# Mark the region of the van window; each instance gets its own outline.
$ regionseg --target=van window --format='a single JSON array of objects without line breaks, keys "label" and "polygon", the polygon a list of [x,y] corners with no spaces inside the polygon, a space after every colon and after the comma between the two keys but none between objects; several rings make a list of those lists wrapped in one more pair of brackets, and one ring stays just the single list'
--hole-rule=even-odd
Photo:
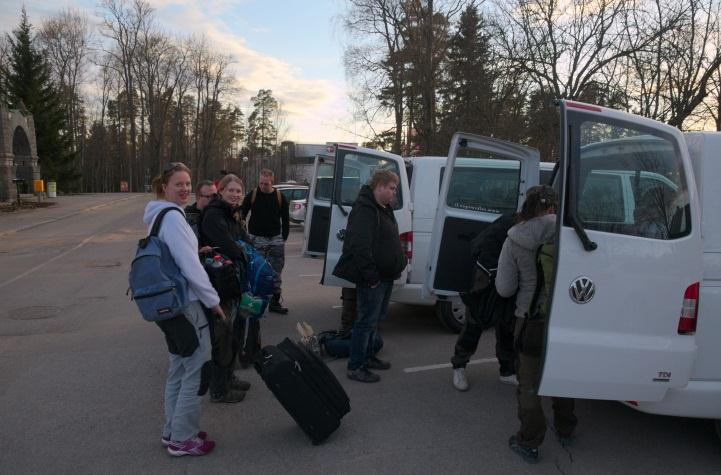
[{"label": "van window", "polygon": [[580,152],[579,188],[577,197],[576,210],[586,229],[658,239],[674,239],[687,235],[690,231],[690,208],[686,181],[680,154],[671,140],[658,136],[650,135],[641,130],[635,130],[606,123],[586,121],[581,123],[579,140]]},{"label": "van window", "polygon": [[[494,166],[485,165],[480,159],[458,158],[455,163],[447,197],[447,206],[454,208],[495,214],[514,213],[517,208],[520,168],[519,162],[514,160],[504,160],[503,165],[499,166],[499,161],[495,161]],[[445,171],[445,166],[441,170],[439,188]]]},{"label": "van window", "polygon": [[318,167],[314,196],[315,201],[316,200],[330,201],[332,194],[333,181],[334,167],[332,163],[321,163]]},{"label": "van window", "polygon": [[544,185],[552,185],[551,181],[553,177],[553,169],[549,170],[546,170],[543,169],[539,170],[539,184]]},{"label": "van window", "polygon": [[[339,186],[338,195],[343,205],[352,205],[357,197],[362,185],[367,184],[375,171],[381,169],[393,171],[400,178],[401,174],[399,168],[398,163],[394,160],[381,157],[361,154],[354,152],[346,152],[344,155],[343,168],[343,178],[336,184]],[[402,188],[399,183],[395,199],[391,206],[396,210],[402,208],[403,203]]]}]

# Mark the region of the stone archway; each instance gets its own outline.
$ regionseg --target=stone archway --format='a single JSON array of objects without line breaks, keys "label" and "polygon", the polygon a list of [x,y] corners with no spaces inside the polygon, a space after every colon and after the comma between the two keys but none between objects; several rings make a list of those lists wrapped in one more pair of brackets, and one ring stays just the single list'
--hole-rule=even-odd
[{"label": "stone archway", "polygon": [[26,183],[21,192],[32,192],[32,181],[40,177],[33,117],[21,105],[21,109],[11,109],[4,104],[0,104],[0,201],[16,199],[16,187],[12,179],[19,178],[25,179]]}]

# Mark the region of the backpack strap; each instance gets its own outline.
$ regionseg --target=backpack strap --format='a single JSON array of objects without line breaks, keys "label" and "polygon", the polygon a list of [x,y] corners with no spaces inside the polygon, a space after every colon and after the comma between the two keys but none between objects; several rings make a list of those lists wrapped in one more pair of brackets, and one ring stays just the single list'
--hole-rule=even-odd
[{"label": "backpack strap", "polygon": [[160,211],[154,222],[150,232],[149,236],[157,236],[164,216],[170,211],[175,210],[181,212],[180,208],[174,207],[167,207]]},{"label": "backpack strap", "polygon": [[544,244],[542,244],[537,247],[535,255],[536,275],[537,280],[532,299],[528,309],[527,318],[531,319],[537,316],[538,310],[538,301],[544,285],[544,274],[540,259],[541,250]]},{"label": "backpack strap", "polygon": [[[254,188],[251,194],[251,206],[253,206],[256,200],[257,194],[257,188],[258,187]],[[282,195],[280,191],[276,189],[276,194],[278,202],[279,207],[282,208]]]}]

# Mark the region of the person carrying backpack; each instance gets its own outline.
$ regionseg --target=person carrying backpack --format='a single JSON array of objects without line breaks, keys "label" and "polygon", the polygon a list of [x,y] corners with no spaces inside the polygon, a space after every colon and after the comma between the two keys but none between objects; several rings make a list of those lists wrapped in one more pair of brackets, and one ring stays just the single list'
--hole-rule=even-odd
[{"label": "person carrying backpack", "polygon": [[165,389],[165,419],[161,440],[170,455],[176,456],[191,455],[196,456],[205,455],[213,450],[216,443],[208,439],[208,434],[200,430],[201,398],[199,394],[201,383],[201,369],[211,356],[211,346],[208,324],[203,306],[222,319],[227,318],[219,304],[219,298],[212,286],[198,258],[198,244],[196,236],[186,221],[183,209],[188,203],[191,191],[190,171],[183,163],[173,162],[166,166],[160,175],[153,180],[153,186],[157,199],[149,202],[145,209],[143,220],[151,231],[156,218],[165,208],[175,208],[164,214],[157,236],[168,248],[173,260],[187,281],[188,301],[180,316],[158,322],[164,331],[170,354],[170,362]]},{"label": "person carrying backpack", "polygon": [[[548,307],[548,290],[543,285],[550,286],[553,261],[553,256],[540,259],[549,248],[543,245],[553,240],[556,228],[556,208],[558,200],[555,190],[546,185],[532,187],[528,190],[527,197],[518,216],[518,223],[510,229],[499,258],[496,286],[499,295],[506,297],[516,294],[516,318],[514,334],[517,356],[517,372],[519,385],[517,389],[518,414],[521,424],[519,431],[509,439],[509,448],[530,463],[538,462],[538,448],[544,440],[546,424],[540,397],[536,391],[540,379],[541,361],[545,320]],[[574,411],[574,399],[553,397],[554,427],[555,433],[562,445],[568,445],[572,440],[577,421]]]},{"label": "person carrying backpack", "polygon": [[268,306],[270,312],[282,314],[287,314],[290,310],[282,304],[282,273],[285,261],[285,242],[288,238],[290,230],[289,225],[289,202],[281,192],[273,187],[274,174],[272,170],[262,169],[260,173],[258,187],[248,192],[241,204],[241,209],[243,220],[250,214],[248,229],[253,247],[270,263],[276,273],[275,286],[273,295]]},{"label": "person carrying backpack", "polygon": [[461,294],[461,298],[466,305],[466,320],[456,342],[451,362],[453,369],[453,386],[460,391],[467,391],[469,387],[465,369],[471,357],[475,352],[484,329],[495,325],[496,345],[496,354],[500,367],[499,380],[506,384],[517,384],[513,343],[515,299],[499,297],[495,288],[496,269],[500,252],[508,231],[516,222],[516,214],[507,214],[501,216],[483,230],[471,243],[471,252],[474,262],[474,273],[470,292]]}]

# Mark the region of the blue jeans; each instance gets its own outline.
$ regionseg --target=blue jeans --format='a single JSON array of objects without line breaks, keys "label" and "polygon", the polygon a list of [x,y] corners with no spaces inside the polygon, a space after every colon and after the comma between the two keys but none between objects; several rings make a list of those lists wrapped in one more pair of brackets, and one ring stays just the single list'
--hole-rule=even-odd
[{"label": "blue jeans", "polygon": [[393,281],[381,281],[377,287],[373,288],[357,287],[357,316],[352,330],[348,370],[354,370],[364,367],[366,363],[371,357],[375,356],[371,346],[374,334],[378,332],[378,324],[386,317]]},{"label": "blue jeans", "polygon": [[199,389],[201,376],[201,369],[204,363],[211,359],[211,345],[207,320],[202,307],[199,301],[191,301],[184,310],[185,318],[191,323],[196,330],[199,342],[199,346],[191,356],[185,357],[171,354],[167,380],[165,390],[165,424],[163,430],[163,437],[171,437],[175,441],[184,441],[196,436],[199,430],[201,409],[201,397],[197,394]]}]

